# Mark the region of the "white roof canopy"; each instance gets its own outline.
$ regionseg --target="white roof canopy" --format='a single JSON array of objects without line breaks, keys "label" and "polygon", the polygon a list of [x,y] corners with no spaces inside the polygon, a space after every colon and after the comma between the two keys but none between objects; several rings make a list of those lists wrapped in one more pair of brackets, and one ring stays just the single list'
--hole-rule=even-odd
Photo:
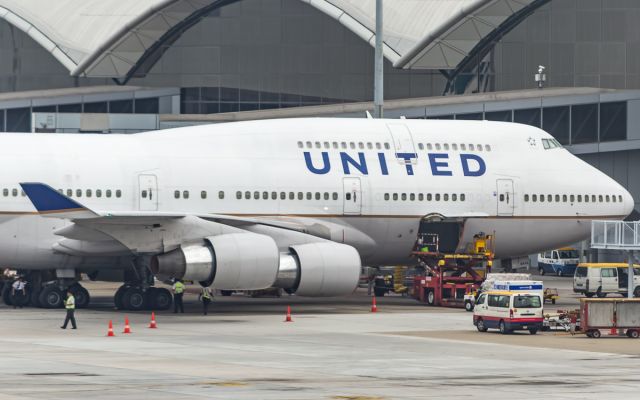
[{"label": "white roof canopy", "polygon": [[[0,17],[25,32],[58,59],[74,76],[128,78],[136,74],[144,74],[162,54],[162,44],[171,43],[209,11],[237,0],[138,0],[134,1],[110,0],[0,0]],[[497,30],[508,19],[539,4],[544,4],[546,0],[384,0],[385,57],[398,68],[453,69],[486,37]],[[300,0],[334,18],[370,44],[375,44],[375,0]]]}]

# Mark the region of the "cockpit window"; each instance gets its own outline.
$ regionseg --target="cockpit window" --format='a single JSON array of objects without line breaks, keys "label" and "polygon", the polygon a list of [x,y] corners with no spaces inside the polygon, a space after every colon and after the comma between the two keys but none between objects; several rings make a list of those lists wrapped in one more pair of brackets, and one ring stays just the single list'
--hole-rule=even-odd
[{"label": "cockpit window", "polygon": [[541,139],[543,146],[545,150],[550,149],[558,148],[562,148],[562,146],[557,140],[553,139]]}]

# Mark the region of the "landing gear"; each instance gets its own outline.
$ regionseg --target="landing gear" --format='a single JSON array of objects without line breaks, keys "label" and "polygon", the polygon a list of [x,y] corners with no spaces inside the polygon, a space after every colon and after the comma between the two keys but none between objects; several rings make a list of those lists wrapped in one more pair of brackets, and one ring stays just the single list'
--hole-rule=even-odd
[{"label": "landing gear", "polygon": [[166,310],[170,308],[172,304],[172,296],[169,290],[162,288],[149,287],[145,290],[139,285],[123,284],[116,292],[114,296],[114,302],[117,309],[122,310],[136,311],[149,310]]},{"label": "landing gear", "polygon": [[50,309],[57,308],[62,308],[64,300],[63,293],[56,284],[49,284],[44,287],[41,292],[38,299],[41,307]]}]

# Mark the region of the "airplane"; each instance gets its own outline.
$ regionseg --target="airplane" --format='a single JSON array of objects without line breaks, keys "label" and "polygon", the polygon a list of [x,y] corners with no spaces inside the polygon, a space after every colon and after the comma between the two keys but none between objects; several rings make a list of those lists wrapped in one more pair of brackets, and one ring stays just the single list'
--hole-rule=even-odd
[{"label": "airplane", "polygon": [[43,307],[60,307],[65,288],[75,293],[79,308],[88,304],[90,296],[79,280],[81,272],[96,280],[124,282],[113,297],[118,308],[136,310],[145,308],[166,309],[172,304],[169,291],[153,287],[155,280],[184,279],[222,290],[248,290],[278,287],[301,296],[342,296],[355,291],[362,266],[416,264],[410,256],[422,221],[457,224],[452,247],[459,251],[471,245],[475,234],[493,233],[496,257],[506,260],[580,241],[588,237],[592,219],[622,219],[633,211],[634,199],[620,184],[564,149],[551,135],[535,127],[511,123],[482,121],[303,118],[225,123],[129,134],[0,134],[0,265],[17,268],[29,281],[31,303]]}]

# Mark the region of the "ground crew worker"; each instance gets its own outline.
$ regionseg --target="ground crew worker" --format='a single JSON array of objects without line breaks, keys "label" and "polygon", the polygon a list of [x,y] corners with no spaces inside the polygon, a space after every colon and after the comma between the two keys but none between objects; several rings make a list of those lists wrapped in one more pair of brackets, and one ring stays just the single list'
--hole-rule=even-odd
[{"label": "ground crew worker", "polygon": [[211,302],[213,295],[211,289],[208,287],[202,287],[202,289],[199,295],[199,300],[203,301],[202,302],[203,308],[203,315],[207,315],[208,313],[208,307]]},{"label": "ground crew worker", "polygon": [[12,289],[11,298],[13,305],[14,309],[18,307],[22,308],[26,298],[26,284],[22,277],[18,277],[18,278],[12,285]]},{"label": "ground crew worker", "polygon": [[64,304],[66,311],[66,317],[63,326],[61,326],[61,329],[66,329],[68,322],[71,321],[72,329],[77,329],[76,322],[74,314],[75,310],[75,298],[70,290],[67,290],[67,297]]},{"label": "ground crew worker", "polygon": [[176,280],[173,286],[174,296],[174,313],[177,313],[179,308],[181,313],[184,313],[183,296],[185,288],[185,286],[182,282],[181,280]]}]

